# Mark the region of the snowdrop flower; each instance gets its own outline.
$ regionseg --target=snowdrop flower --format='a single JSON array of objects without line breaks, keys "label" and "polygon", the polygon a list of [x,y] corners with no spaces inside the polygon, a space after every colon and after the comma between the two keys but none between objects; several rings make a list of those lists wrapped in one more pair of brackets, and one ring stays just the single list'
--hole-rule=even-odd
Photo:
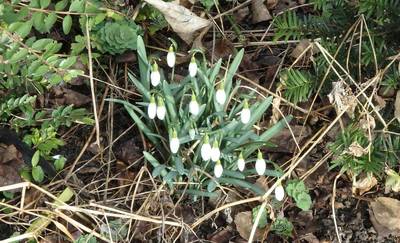
[{"label": "snowdrop flower", "polygon": [[243,124],[247,124],[250,120],[251,114],[249,107],[249,105],[247,99],[245,99],[244,102],[243,108],[241,112],[241,121]]},{"label": "snowdrop flower", "polygon": [[157,108],[155,100],[154,95],[150,97],[150,104],[149,102],[147,113],[150,119],[154,119],[156,115],[157,109]]},{"label": "snowdrop flower", "polygon": [[166,108],[164,104],[163,99],[160,97],[158,97],[157,100],[157,108],[156,112],[157,116],[158,119],[163,120],[165,118],[166,112]]},{"label": "snowdrop flower", "polygon": [[220,158],[221,153],[220,152],[218,145],[218,141],[216,140],[214,140],[213,146],[211,150],[211,160],[215,162],[217,162]]},{"label": "snowdrop flower", "polygon": [[193,55],[191,59],[191,61],[188,68],[189,69],[189,73],[191,77],[195,77],[197,73],[197,65],[194,55]]},{"label": "snowdrop flower", "polygon": [[211,157],[211,151],[212,149],[210,144],[209,143],[209,138],[207,134],[206,134],[204,138],[204,140],[203,144],[201,148],[201,156],[204,161],[208,161]]},{"label": "snowdrop flower", "polygon": [[170,149],[173,154],[176,154],[177,153],[179,149],[180,143],[179,139],[178,139],[176,130],[174,128],[171,139],[170,140]]},{"label": "snowdrop flower", "polygon": [[198,115],[199,111],[199,105],[196,98],[195,94],[192,94],[192,96],[191,100],[189,104],[189,112],[193,115],[195,116]]},{"label": "snowdrop flower", "polygon": [[283,186],[280,183],[275,189],[274,191],[275,197],[278,201],[282,201],[285,195]]},{"label": "snowdrop flower", "polygon": [[214,174],[216,178],[222,177],[221,176],[223,172],[223,167],[220,161],[221,160],[218,160],[215,165],[214,168]]},{"label": "snowdrop flower", "polygon": [[256,170],[259,176],[260,175],[264,175],[266,168],[266,164],[265,160],[264,160],[261,152],[259,150],[258,153],[257,159],[255,165]]},{"label": "snowdrop flower", "polygon": [[160,82],[160,77],[161,79],[160,74],[158,68],[158,66],[156,62],[153,63],[155,64],[153,64],[151,69],[152,69],[150,76],[151,83],[155,88]]},{"label": "snowdrop flower", "polygon": [[167,63],[170,68],[174,67],[176,59],[176,55],[175,54],[173,45],[172,44],[169,48],[169,50],[167,56]]},{"label": "snowdrop flower", "polygon": [[239,157],[237,163],[237,164],[239,171],[243,171],[245,167],[245,160],[244,160],[242,152],[239,154]]},{"label": "snowdrop flower", "polygon": [[226,100],[226,94],[224,89],[224,85],[222,82],[221,84],[216,92],[216,100],[220,105],[224,105]]}]

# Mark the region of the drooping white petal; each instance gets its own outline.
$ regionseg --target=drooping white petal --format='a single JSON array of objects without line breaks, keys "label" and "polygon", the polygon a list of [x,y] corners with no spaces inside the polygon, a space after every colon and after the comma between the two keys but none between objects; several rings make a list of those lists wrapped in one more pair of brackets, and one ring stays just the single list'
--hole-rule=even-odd
[{"label": "drooping white petal", "polygon": [[224,105],[226,100],[226,94],[224,90],[225,89],[218,89],[216,92],[216,100],[220,105]]},{"label": "drooping white petal", "polygon": [[285,195],[284,189],[282,185],[278,185],[275,189],[274,191],[275,197],[278,201],[282,201]]},{"label": "drooping white petal", "polygon": [[215,162],[219,160],[220,158],[220,156],[221,154],[219,149],[218,146],[213,145],[212,149],[211,150],[211,160]]},{"label": "drooping white petal", "polygon": [[148,106],[148,108],[147,113],[150,119],[154,119],[156,115],[157,109],[156,103],[155,102],[151,102]]},{"label": "drooping white petal", "polygon": [[215,165],[214,168],[214,174],[216,178],[222,177],[221,176],[223,172],[223,167],[221,163],[220,162],[219,160]]},{"label": "drooping white petal", "polygon": [[166,112],[166,108],[163,104],[162,106],[157,106],[157,112],[156,110],[157,117],[158,119],[163,120],[165,118]]},{"label": "drooping white petal", "polygon": [[173,50],[169,50],[167,56],[167,63],[170,68],[174,67],[176,59],[176,56],[174,51]]},{"label": "drooping white petal", "polygon": [[212,149],[210,144],[208,143],[204,143],[201,148],[201,156],[204,161],[208,161],[211,157],[211,151]]},{"label": "drooping white petal", "polygon": [[152,71],[150,75],[151,84],[155,87],[159,85],[160,81],[160,74],[158,70],[154,71]]},{"label": "drooping white petal", "polygon": [[190,100],[189,107],[189,112],[193,115],[195,116],[198,115],[199,111],[199,105],[197,101],[193,100],[191,102]]},{"label": "drooping white petal", "polygon": [[170,149],[173,154],[177,153],[179,149],[180,143],[179,139],[176,137],[174,137],[170,139]]},{"label": "drooping white petal", "polygon": [[245,160],[243,158],[239,158],[237,162],[237,164],[239,171],[243,171],[245,167]]},{"label": "drooping white petal", "polygon": [[249,108],[244,108],[243,110],[242,108],[241,115],[241,121],[243,124],[247,124],[250,120],[251,114],[251,112]]},{"label": "drooping white petal", "polygon": [[189,74],[191,77],[195,77],[197,73],[197,66],[196,62],[191,62],[189,65],[188,70],[189,68]]},{"label": "drooping white petal", "polygon": [[260,158],[259,157],[256,161],[255,167],[258,174],[259,175],[264,175],[266,168],[266,163],[264,159]]}]

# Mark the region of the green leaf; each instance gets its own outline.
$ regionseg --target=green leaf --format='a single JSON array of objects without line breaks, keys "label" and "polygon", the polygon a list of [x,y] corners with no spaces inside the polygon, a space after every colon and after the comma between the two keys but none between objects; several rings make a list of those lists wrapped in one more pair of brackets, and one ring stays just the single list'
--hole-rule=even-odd
[{"label": "green leaf", "polygon": [[306,211],[310,209],[312,203],[310,195],[304,192],[300,194],[296,197],[296,203],[297,207],[298,207],[304,211]]},{"label": "green leaf", "polygon": [[32,157],[31,163],[32,167],[36,167],[37,166],[40,159],[40,152],[41,151],[37,150]]},{"label": "green leaf", "polygon": [[243,57],[244,53],[244,49],[241,49],[236,55],[229,68],[226,75],[225,82],[225,92],[229,95],[232,87],[232,81],[233,77],[236,73]]},{"label": "green leaf", "polygon": [[36,69],[34,73],[32,75],[36,77],[38,77],[42,76],[49,71],[49,67],[46,65],[41,65],[40,67]]},{"label": "green leaf", "polygon": [[64,0],[57,2],[57,4],[55,6],[55,10],[57,11],[61,11],[65,9],[65,8],[68,4],[68,1],[70,0]]},{"label": "green leaf", "polygon": [[10,58],[9,61],[10,64],[14,64],[23,59],[26,58],[26,57],[28,53],[28,49],[22,48]]},{"label": "green leaf", "polygon": [[42,12],[35,12],[34,14],[33,12],[32,19],[33,23],[33,27],[41,33],[44,33],[46,30],[44,22],[45,14]]},{"label": "green leaf", "polygon": [[81,0],[73,0],[69,8],[69,11],[72,12],[84,13],[85,3],[85,1]]},{"label": "green leaf", "polygon": [[40,0],[40,8],[43,9],[47,8],[49,5],[51,1],[49,0]]},{"label": "green leaf", "polygon": [[53,12],[51,13],[46,17],[45,18],[44,20],[45,26],[46,31],[49,32],[55,23],[57,19],[57,14]]},{"label": "green leaf", "polygon": [[63,25],[63,31],[65,35],[66,33],[66,35],[70,32],[72,24],[72,19],[71,15],[68,15],[64,17],[62,27]]},{"label": "green leaf", "polygon": [[66,158],[62,156],[63,157],[59,157],[61,158],[55,160],[54,164],[55,168],[57,171],[61,171],[64,167],[65,166]]},{"label": "green leaf", "polygon": [[152,172],[152,175],[154,178],[158,176],[162,173],[162,171],[166,169],[166,166],[164,165],[160,165],[156,167],[155,167]]},{"label": "green leaf", "polygon": [[32,49],[39,51],[41,51],[49,44],[53,42],[53,40],[51,39],[46,38],[44,39],[40,39],[36,41],[32,44]]},{"label": "green leaf", "polygon": [[59,65],[60,68],[65,69],[69,68],[70,67],[76,63],[77,57],[75,56],[71,56],[67,58],[62,60]]},{"label": "green leaf", "polygon": [[32,24],[32,20],[25,22],[19,22],[13,23],[9,26],[9,30],[18,34],[21,38],[25,38],[30,32],[32,28],[33,22]]},{"label": "green leaf", "polygon": [[44,173],[41,167],[39,166],[37,166],[32,168],[32,175],[34,180],[39,183],[43,181],[44,179]]},{"label": "green leaf", "polygon": [[[261,213],[261,215],[258,224],[258,228],[264,228],[268,223],[268,216],[266,208],[265,207]],[[252,209],[253,223],[254,223],[257,216],[260,210],[261,206],[261,205],[258,206]]]}]

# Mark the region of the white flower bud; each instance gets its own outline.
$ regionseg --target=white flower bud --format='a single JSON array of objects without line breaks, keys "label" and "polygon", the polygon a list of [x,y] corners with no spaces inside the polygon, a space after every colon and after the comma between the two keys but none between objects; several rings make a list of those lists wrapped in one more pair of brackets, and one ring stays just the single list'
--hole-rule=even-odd
[{"label": "white flower bud", "polygon": [[165,118],[166,112],[166,108],[163,101],[161,97],[158,97],[157,108],[156,115],[157,113],[157,118],[161,120],[163,120]]},{"label": "white flower bud", "polygon": [[257,170],[258,175],[264,175],[266,168],[266,164],[265,160],[264,160],[261,152],[259,151],[258,153],[258,157],[255,164],[256,172]]},{"label": "white flower bud", "polygon": [[214,168],[214,174],[216,178],[222,177],[221,176],[223,172],[223,167],[220,161],[218,160],[215,165]]},{"label": "white flower bud", "polygon": [[150,103],[149,102],[147,113],[150,119],[154,119],[156,115],[157,109],[157,107],[154,96],[151,96]]},{"label": "white flower bud", "polygon": [[237,163],[237,164],[239,171],[243,171],[245,167],[245,161],[243,157],[243,154],[241,153],[240,152],[239,157]]},{"label": "white flower bud", "polygon": [[191,59],[191,61],[188,68],[189,70],[189,74],[191,77],[195,77],[197,73],[197,65],[194,55],[193,55]]},{"label": "white flower bud", "polygon": [[177,153],[179,149],[180,143],[179,139],[178,139],[176,131],[174,129],[172,137],[170,140],[170,149],[173,154]]},{"label": "white flower bud", "polygon": [[208,161],[211,157],[211,151],[212,149],[210,143],[209,145],[209,140],[208,135],[205,135],[203,144],[201,148],[201,156],[204,161]]},{"label": "white flower bud", "polygon": [[224,85],[222,84],[221,84],[216,92],[216,100],[220,105],[224,105],[226,100],[226,94],[224,89]]},{"label": "white flower bud", "polygon": [[284,198],[285,194],[283,186],[280,183],[275,189],[274,191],[275,197],[278,201],[282,201]]},{"label": "white flower bud", "polygon": [[215,162],[217,162],[220,158],[221,153],[220,152],[218,145],[218,142],[215,140],[213,144],[213,146],[211,150],[211,160]]},{"label": "white flower bud", "polygon": [[158,84],[159,85],[161,77],[160,78],[160,74],[158,70],[158,66],[156,62],[154,62],[154,64],[152,66],[152,70],[150,76],[151,83],[155,88]]},{"label": "white flower bud", "polygon": [[176,54],[175,54],[173,46],[171,45],[169,48],[169,50],[167,56],[167,63],[170,68],[174,67],[176,59]]},{"label": "white flower bud", "polygon": [[193,128],[192,127],[189,131],[189,137],[192,139],[194,139],[196,134],[196,130]]},{"label": "white flower bud", "polygon": [[189,104],[189,112],[193,115],[195,116],[198,115],[199,111],[199,105],[196,99],[196,97],[193,93],[192,95],[192,98]]},{"label": "white flower bud", "polygon": [[247,100],[243,101],[245,102],[243,108],[241,112],[241,120],[243,124],[247,124],[250,120],[251,114]]}]

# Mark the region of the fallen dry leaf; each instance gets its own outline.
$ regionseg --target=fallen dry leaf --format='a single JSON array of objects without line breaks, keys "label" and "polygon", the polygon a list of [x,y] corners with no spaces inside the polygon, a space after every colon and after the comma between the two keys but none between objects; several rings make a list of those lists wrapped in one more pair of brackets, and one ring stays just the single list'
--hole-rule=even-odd
[{"label": "fallen dry leaf", "polygon": [[86,104],[91,102],[91,98],[76,91],[67,88],[61,87],[54,87],[52,91],[55,97],[54,100],[49,101],[58,105],[69,105],[73,104],[76,107],[80,107]]},{"label": "fallen dry leaf", "polygon": [[311,42],[311,41],[306,39],[300,41],[293,50],[290,55],[295,59],[302,57],[304,60],[308,61],[311,55],[317,50]]},{"label": "fallen dry leaf", "polygon": [[355,176],[353,178],[352,190],[353,194],[359,195],[363,195],[366,192],[370,191],[373,187],[377,185],[378,181],[377,180],[374,176],[370,175],[366,175],[357,180]]},{"label": "fallen dry leaf", "polygon": [[1,146],[0,149],[0,157],[1,161],[0,166],[0,187],[15,184],[21,182],[22,182],[22,180],[19,174],[19,172],[22,168],[24,165],[24,163],[21,157],[23,157],[22,156],[15,147],[14,145],[10,145],[8,146]]},{"label": "fallen dry leaf", "polygon": [[208,26],[210,26],[211,22],[196,15],[188,9],[176,3],[172,2],[165,2],[161,0],[144,0],[150,4],[157,9],[162,13],[169,24],[172,28],[187,44],[191,44],[195,38],[195,33],[200,30]]},{"label": "fallen dry leaf", "polygon": [[218,231],[213,233],[212,235],[207,237],[209,240],[209,241],[217,243],[228,242],[229,242],[229,240],[233,235],[233,234],[230,229],[224,228],[226,229],[218,230]]},{"label": "fallen dry leaf", "polygon": [[349,87],[345,87],[346,84],[345,84],[343,80],[341,80],[337,82],[333,82],[332,85],[333,89],[332,90],[328,96],[330,103],[334,104],[337,111],[339,113],[346,109],[346,113],[352,118],[354,117],[354,112],[357,105],[357,100],[352,91]]},{"label": "fallen dry leaf", "polygon": [[352,143],[347,150],[344,151],[344,154],[349,154],[355,157],[360,157],[368,153],[368,148],[364,148],[356,141]]},{"label": "fallen dry leaf", "polygon": [[394,106],[395,106],[394,116],[400,123],[400,90],[398,91],[397,92],[395,102]]},{"label": "fallen dry leaf", "polygon": [[[234,222],[236,226],[236,228],[242,238],[248,240],[250,235],[253,224],[252,221],[252,212],[248,211],[244,212],[241,212],[236,215],[235,218]],[[263,230],[258,228],[257,229],[253,239],[256,240],[262,240],[263,236]]]},{"label": "fallen dry leaf", "polygon": [[386,197],[378,197],[375,201],[371,202],[369,206],[372,212],[370,214],[370,218],[376,231],[377,231],[380,236],[383,236],[391,234],[396,236],[400,236],[400,201],[392,198]]},{"label": "fallen dry leaf", "polygon": [[251,4],[252,14],[252,23],[258,23],[270,20],[272,19],[272,17],[269,12],[265,4],[264,5],[264,0],[252,0]]}]

